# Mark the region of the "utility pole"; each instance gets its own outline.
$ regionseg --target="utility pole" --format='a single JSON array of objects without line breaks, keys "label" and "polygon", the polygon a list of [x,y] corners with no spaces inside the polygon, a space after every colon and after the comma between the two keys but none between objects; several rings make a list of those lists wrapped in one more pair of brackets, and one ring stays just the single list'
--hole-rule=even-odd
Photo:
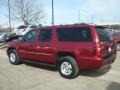
[{"label": "utility pole", "polygon": [[93,25],[94,22],[94,18],[92,14],[91,16],[91,22]]},{"label": "utility pole", "polygon": [[11,9],[10,5],[10,1],[8,0],[8,5],[9,17],[9,23],[10,33],[11,31],[11,12],[10,7]]},{"label": "utility pole", "polygon": [[54,1],[52,0],[52,24],[54,27]]},{"label": "utility pole", "polygon": [[80,11],[78,11],[78,23],[80,23]]}]

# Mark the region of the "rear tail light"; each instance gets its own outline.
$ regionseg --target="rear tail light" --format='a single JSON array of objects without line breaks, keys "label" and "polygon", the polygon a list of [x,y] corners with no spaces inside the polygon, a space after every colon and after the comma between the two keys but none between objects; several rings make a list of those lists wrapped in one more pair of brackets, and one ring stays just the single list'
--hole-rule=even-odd
[{"label": "rear tail light", "polygon": [[95,57],[100,57],[101,55],[101,48],[100,43],[97,43],[96,45],[95,43],[94,50]]}]

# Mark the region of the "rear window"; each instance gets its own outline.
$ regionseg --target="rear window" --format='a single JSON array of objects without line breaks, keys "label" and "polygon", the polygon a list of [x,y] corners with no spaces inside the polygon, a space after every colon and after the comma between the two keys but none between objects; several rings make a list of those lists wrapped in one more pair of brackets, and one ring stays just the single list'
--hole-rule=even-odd
[{"label": "rear window", "polygon": [[18,29],[23,29],[29,27],[27,26],[19,26]]},{"label": "rear window", "polygon": [[101,42],[105,41],[109,41],[112,40],[112,33],[109,32],[109,30],[102,28],[96,28],[97,33],[99,38]]},{"label": "rear window", "polygon": [[79,42],[91,42],[92,40],[92,36],[90,31],[89,28],[58,28],[57,33],[59,42],[60,41],[66,41]]}]

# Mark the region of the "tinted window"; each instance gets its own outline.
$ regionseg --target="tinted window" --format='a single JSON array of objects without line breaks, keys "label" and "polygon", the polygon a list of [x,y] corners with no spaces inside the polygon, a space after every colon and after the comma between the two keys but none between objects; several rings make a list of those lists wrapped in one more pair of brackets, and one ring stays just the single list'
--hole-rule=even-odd
[{"label": "tinted window", "polygon": [[35,28],[38,26],[30,26],[30,28],[34,29]]},{"label": "tinted window", "polygon": [[50,41],[51,37],[51,30],[49,29],[42,29],[44,30],[40,30],[39,39],[39,41],[45,42]]},{"label": "tinted window", "polygon": [[32,30],[33,31],[30,31],[24,36],[23,41],[27,42],[31,41],[35,41],[35,39],[36,31]]},{"label": "tinted window", "polygon": [[2,33],[4,32],[0,32],[0,35],[4,34]]},{"label": "tinted window", "polygon": [[83,42],[88,42],[92,41],[92,38],[89,28],[59,28],[57,31],[58,36],[58,40],[61,41],[70,41]]},{"label": "tinted window", "polygon": [[27,26],[19,26],[18,29],[23,29],[29,27]]},{"label": "tinted window", "polygon": [[112,40],[112,33],[111,33],[107,30],[106,29],[96,28],[97,34],[98,32],[98,36],[101,42],[102,41],[107,41]]}]

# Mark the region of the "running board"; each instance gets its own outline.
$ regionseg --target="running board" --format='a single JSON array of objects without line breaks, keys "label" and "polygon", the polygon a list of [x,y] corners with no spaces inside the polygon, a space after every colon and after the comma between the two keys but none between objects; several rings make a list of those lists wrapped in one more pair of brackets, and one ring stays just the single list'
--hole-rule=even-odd
[{"label": "running board", "polygon": [[43,66],[56,67],[58,67],[56,65],[52,64],[45,63],[36,61],[28,60],[22,60],[22,62],[35,64],[38,65]]}]

